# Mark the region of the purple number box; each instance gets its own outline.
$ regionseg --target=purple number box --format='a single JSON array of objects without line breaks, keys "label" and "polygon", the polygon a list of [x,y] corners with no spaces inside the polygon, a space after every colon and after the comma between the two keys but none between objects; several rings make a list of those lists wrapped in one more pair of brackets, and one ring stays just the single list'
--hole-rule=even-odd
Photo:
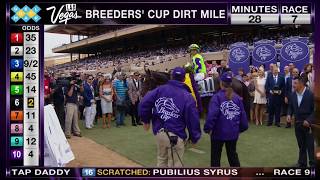
[{"label": "purple number box", "polygon": [[10,155],[11,153],[11,160],[19,160],[23,159],[23,149],[12,149]]}]

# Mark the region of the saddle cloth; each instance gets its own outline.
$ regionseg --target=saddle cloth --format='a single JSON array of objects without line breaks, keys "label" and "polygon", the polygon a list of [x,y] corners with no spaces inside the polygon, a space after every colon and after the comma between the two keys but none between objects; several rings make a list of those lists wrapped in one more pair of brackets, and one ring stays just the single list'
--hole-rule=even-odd
[{"label": "saddle cloth", "polygon": [[200,97],[212,96],[215,93],[214,80],[212,77],[208,77],[203,80],[199,81],[198,80],[198,84],[200,89],[199,91]]}]

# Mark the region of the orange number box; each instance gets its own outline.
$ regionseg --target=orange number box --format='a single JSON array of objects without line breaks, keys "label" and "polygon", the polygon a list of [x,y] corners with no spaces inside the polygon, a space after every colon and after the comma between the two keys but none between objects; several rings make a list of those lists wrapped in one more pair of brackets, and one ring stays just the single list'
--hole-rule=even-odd
[{"label": "orange number box", "polygon": [[11,111],[10,116],[11,121],[22,121],[23,119],[23,111]]}]

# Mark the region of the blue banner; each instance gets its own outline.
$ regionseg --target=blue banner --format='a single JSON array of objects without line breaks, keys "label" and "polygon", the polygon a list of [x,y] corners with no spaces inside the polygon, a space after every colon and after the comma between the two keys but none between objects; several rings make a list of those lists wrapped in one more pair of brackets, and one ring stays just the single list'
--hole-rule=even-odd
[{"label": "blue banner", "polygon": [[238,70],[239,68],[243,68],[243,69],[246,74],[249,70],[249,58],[250,52],[249,54],[248,44],[247,44],[243,42],[238,42],[230,45],[229,58],[229,66],[232,70],[232,72],[236,75],[238,74]]},{"label": "blue banner", "polygon": [[[254,43],[254,48],[252,52],[252,59],[253,59],[252,63],[255,67],[259,67],[260,65],[264,64],[266,68],[268,68],[271,63],[276,63],[277,55],[277,53],[275,47],[275,41],[269,40],[261,40]],[[268,69],[264,69],[267,70],[269,70]]]},{"label": "blue banner", "polygon": [[282,47],[280,51],[281,58],[280,67],[281,72],[283,72],[284,67],[290,63],[294,63],[295,67],[299,69],[301,72],[303,69],[305,64],[309,63],[310,58],[310,54],[308,44],[307,46],[308,40],[308,38],[304,37],[289,37],[291,38],[283,39],[282,42]]}]

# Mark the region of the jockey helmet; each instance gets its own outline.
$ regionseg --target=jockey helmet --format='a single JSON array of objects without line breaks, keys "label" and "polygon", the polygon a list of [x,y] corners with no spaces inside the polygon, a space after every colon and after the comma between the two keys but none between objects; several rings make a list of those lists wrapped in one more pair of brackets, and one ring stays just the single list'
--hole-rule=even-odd
[{"label": "jockey helmet", "polygon": [[196,44],[192,44],[187,48],[190,50],[195,50],[199,51],[200,49],[200,47]]}]

